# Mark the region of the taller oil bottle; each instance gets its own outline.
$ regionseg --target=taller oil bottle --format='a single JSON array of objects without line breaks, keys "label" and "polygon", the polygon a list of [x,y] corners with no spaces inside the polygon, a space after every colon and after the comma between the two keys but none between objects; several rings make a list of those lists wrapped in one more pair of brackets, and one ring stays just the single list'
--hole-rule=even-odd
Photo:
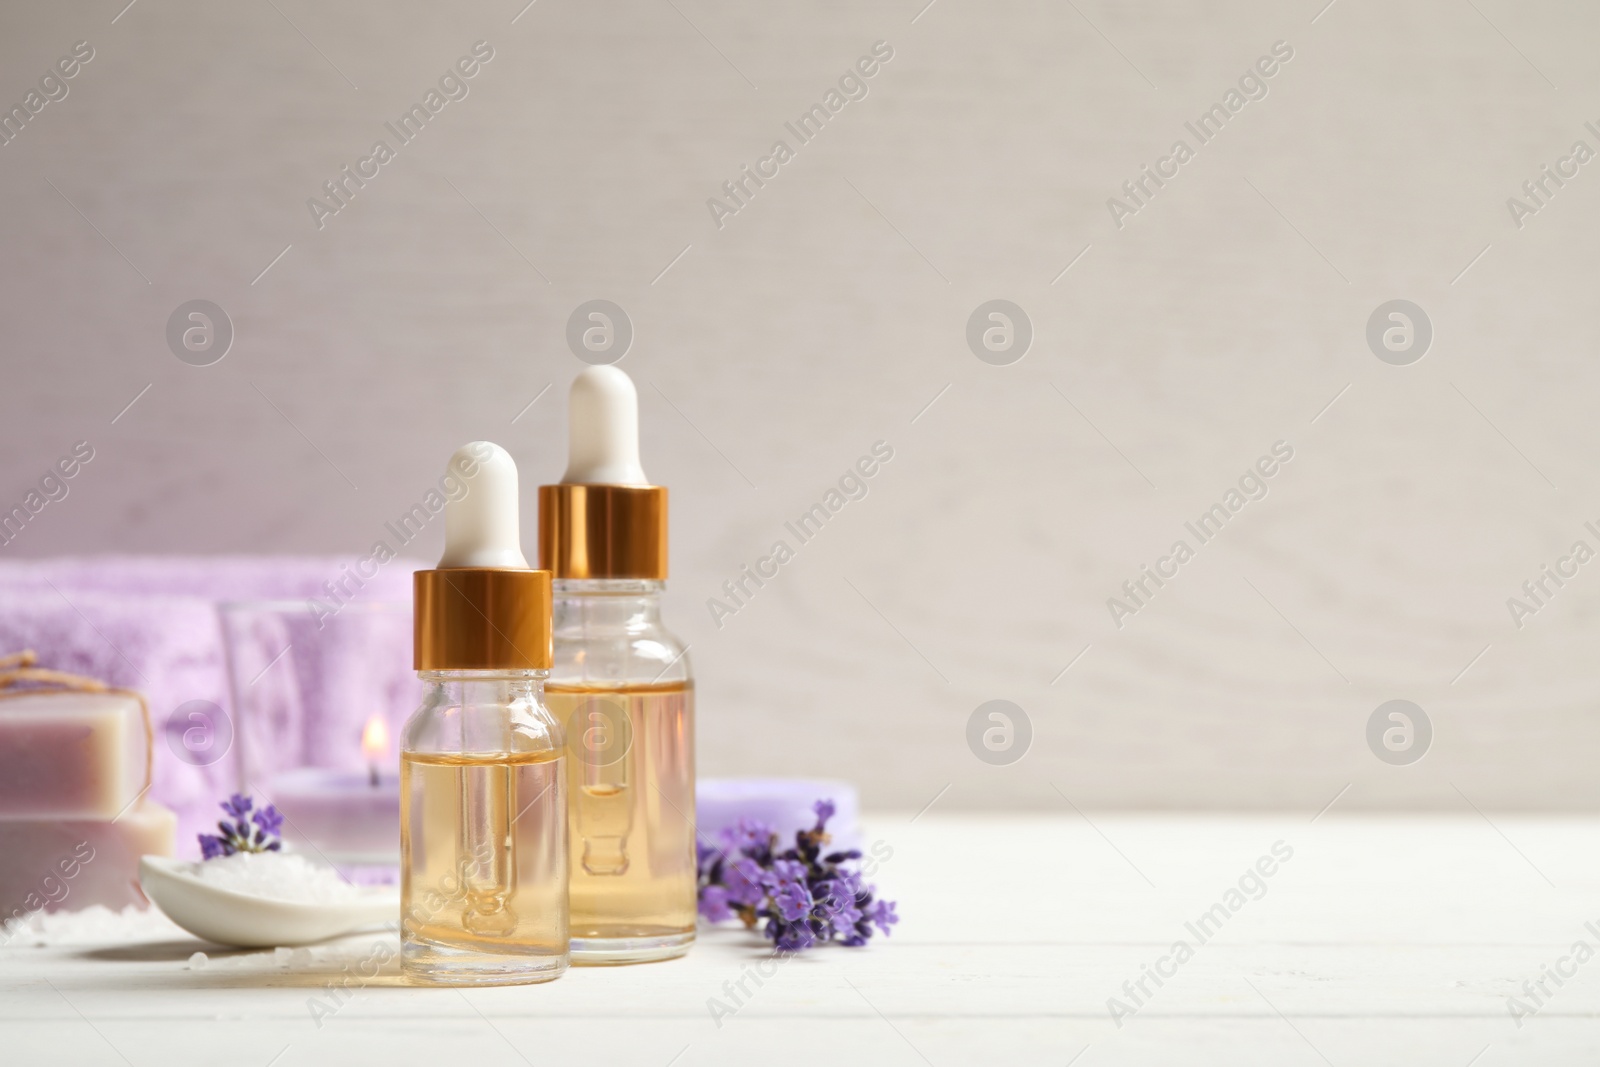
[{"label": "taller oil bottle", "polygon": [[670,958],[686,954],[695,937],[697,882],[695,836],[693,688],[686,648],[662,625],[659,606],[667,575],[667,489],[648,483],[639,460],[637,392],[628,374],[612,366],[594,366],[578,375],[569,396],[569,464],[562,481],[539,489],[539,567],[553,574],[552,616],[554,659],[545,694],[552,713],[567,729],[571,957],[574,963],[623,964]]}]

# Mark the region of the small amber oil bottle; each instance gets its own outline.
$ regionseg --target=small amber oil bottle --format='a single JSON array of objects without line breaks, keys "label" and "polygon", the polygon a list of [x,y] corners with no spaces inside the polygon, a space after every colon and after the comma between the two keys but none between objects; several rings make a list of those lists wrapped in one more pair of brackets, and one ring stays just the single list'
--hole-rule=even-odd
[{"label": "small amber oil bottle", "polygon": [[446,505],[446,551],[438,568],[415,574],[415,665],[425,686],[424,700],[403,732],[401,796],[402,896],[401,961],[403,975],[415,982],[445,985],[491,985],[549,981],[563,974],[569,963],[569,880],[566,811],[567,765],[563,731],[544,703],[544,683],[551,665],[551,577],[547,571],[529,569],[518,545],[516,468],[508,453],[493,444],[478,442],[458,450],[449,467],[466,491]]}]

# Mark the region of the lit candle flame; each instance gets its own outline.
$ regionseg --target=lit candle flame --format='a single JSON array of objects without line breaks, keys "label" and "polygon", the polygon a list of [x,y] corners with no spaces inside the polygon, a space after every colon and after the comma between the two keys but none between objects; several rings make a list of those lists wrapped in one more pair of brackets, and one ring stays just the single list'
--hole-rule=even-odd
[{"label": "lit candle flame", "polygon": [[369,766],[369,781],[375,788],[379,783],[379,765],[388,756],[389,740],[387,726],[381,716],[375,714],[367,721],[362,732],[361,747]]}]

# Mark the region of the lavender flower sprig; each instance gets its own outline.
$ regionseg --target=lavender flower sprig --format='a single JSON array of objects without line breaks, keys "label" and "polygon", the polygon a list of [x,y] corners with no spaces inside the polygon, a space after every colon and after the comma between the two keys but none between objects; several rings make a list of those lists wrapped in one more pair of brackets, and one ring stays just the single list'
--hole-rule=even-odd
[{"label": "lavender flower sprig", "polygon": [[218,806],[235,821],[221,820],[218,824],[221,835],[198,834],[203,859],[208,860],[244,852],[256,853],[282,850],[281,829],[283,818],[274,806],[269,804],[252,813],[253,801],[250,796],[235,794]]},{"label": "lavender flower sprig", "polygon": [[743,820],[721,832],[721,848],[697,842],[699,877],[699,914],[711,922],[722,922],[737,915],[750,930],[762,923],[762,933],[780,950],[793,952],[835,940],[851,948],[865,945],[877,927],[886,937],[898,919],[895,902],[875,900],[875,887],[863,883],[860,872],[844,865],[861,859],[859,849],[821,853],[830,839],[825,826],[836,810],[831,800],[818,800],[812,807],[818,818],[815,829],[798,831],[794,848],[779,852],[776,832],[762,822]]}]

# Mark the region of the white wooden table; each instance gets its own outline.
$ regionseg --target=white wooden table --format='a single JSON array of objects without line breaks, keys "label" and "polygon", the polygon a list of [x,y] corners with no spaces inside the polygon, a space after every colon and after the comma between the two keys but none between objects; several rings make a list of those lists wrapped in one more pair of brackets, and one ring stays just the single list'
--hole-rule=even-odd
[{"label": "white wooden table", "polygon": [[[738,1004],[727,988],[767,956],[755,938],[735,926],[706,932],[687,960],[622,969],[575,969],[555,984],[462,992],[402,987],[393,968],[335,998],[324,987],[374,951],[374,934],[315,949],[310,966],[289,966],[270,953],[215,953],[203,970],[186,966],[199,943],[170,936],[124,945],[0,949],[0,1065],[61,1065],[473,1064],[748,1065],[1029,1063],[1103,1067],[1110,1064],[1441,1065],[1593,1064],[1600,1052],[1600,960],[1560,962],[1580,940],[1599,950],[1600,870],[1600,821],[1590,819],[1443,817],[1342,818],[1336,811],[1320,817],[1000,816],[884,816],[868,821],[867,836],[894,848],[876,879],[905,917],[893,936],[863,950],[823,949],[786,962]],[[1189,929],[1279,842],[1293,854],[1259,882],[1266,891],[1206,925],[1204,944]],[[1565,977],[1518,1027],[1507,999],[1559,963]],[[1134,1002],[1123,986],[1157,963],[1169,975]],[[1112,996],[1138,1011],[1116,1026],[1107,1009]],[[1170,953],[1180,939],[1194,950],[1180,965]],[[738,1010],[713,1020],[711,997]],[[312,997],[336,1012],[314,1021]]]}]

